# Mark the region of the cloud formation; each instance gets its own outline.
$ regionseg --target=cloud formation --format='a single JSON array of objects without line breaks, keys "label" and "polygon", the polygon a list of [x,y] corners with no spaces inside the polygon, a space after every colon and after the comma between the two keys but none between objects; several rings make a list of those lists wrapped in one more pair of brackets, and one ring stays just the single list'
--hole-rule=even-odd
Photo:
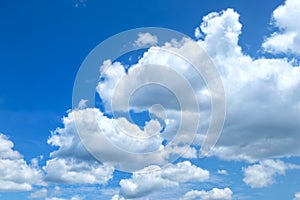
[{"label": "cloud formation", "polygon": [[208,15],[203,18],[203,22],[200,27],[205,36],[202,40],[198,40],[199,44],[204,47],[212,58],[220,72],[225,87],[227,100],[227,111],[226,120],[220,140],[213,150],[212,155],[215,155],[224,160],[245,160],[251,162],[264,159],[277,157],[296,156],[300,156],[300,148],[296,141],[300,140],[299,128],[300,112],[298,96],[300,87],[299,82],[300,68],[286,59],[274,58],[261,58],[255,59],[243,53],[241,48],[238,44],[238,38],[241,32],[241,25],[239,21],[239,15],[231,9],[228,9],[219,13],[213,13]]},{"label": "cloud formation", "polygon": [[146,47],[150,45],[150,46],[152,45],[156,45],[158,41],[158,37],[154,35],[153,35],[150,33],[139,33],[138,36],[139,37],[135,40],[134,45],[141,48],[142,47]]},{"label": "cloud formation", "polygon": [[59,147],[58,149],[50,154],[51,159],[47,161],[45,166],[43,168],[46,174],[44,179],[51,182],[61,183],[76,184],[103,184],[112,178],[112,174],[114,170],[113,166],[106,164],[102,164],[95,160],[90,154],[83,146],[78,135],[77,134],[75,125],[72,119],[71,113],[70,116],[63,119],[65,126],[64,128],[58,128],[52,132],[52,136],[48,139],[48,143],[53,146]]},{"label": "cloud formation", "polygon": [[42,188],[42,189],[35,191],[34,192],[30,194],[29,198],[34,199],[44,199],[46,198],[48,194],[48,190],[46,188]]},{"label": "cloud formation", "polygon": [[[208,53],[219,70],[226,90],[227,102],[227,118],[221,138],[211,153],[211,156],[216,156],[224,160],[240,160],[260,163],[244,168],[244,182],[252,187],[265,187],[274,183],[276,175],[283,175],[291,166],[277,160],[266,160],[266,159],[300,155],[300,148],[297,142],[300,138],[299,131],[300,109],[299,96],[300,82],[298,78],[300,74],[300,69],[287,59],[275,58],[252,58],[244,53],[238,43],[242,28],[239,18],[239,14],[232,9],[228,9],[223,11],[211,13],[203,18],[203,22],[197,29],[204,35],[197,41]],[[70,158],[70,152],[78,158],[92,166],[90,156],[83,147],[76,133],[74,119],[77,118],[77,128],[81,126],[85,134],[90,135],[83,141],[92,144],[93,150],[98,155],[102,154],[100,160],[113,166],[117,163],[131,169],[145,167],[153,170],[153,166],[148,168],[148,160],[158,164],[167,164],[167,157],[177,152],[180,146],[176,146],[162,154],[144,155],[143,159],[139,157],[121,153],[105,143],[108,136],[118,146],[133,152],[160,149],[163,141],[171,137],[178,126],[178,112],[175,101],[171,101],[172,95],[160,91],[156,87],[138,91],[140,95],[133,96],[134,110],[139,111],[149,108],[160,97],[167,102],[160,102],[164,106],[165,124],[161,123],[159,117],[148,123],[149,129],[158,130],[167,124],[164,137],[160,135],[152,140],[141,143],[134,140],[128,140],[128,135],[144,137],[148,134],[143,130],[122,116],[115,119],[108,118],[98,109],[85,108],[71,111],[64,119],[64,127],[57,129],[48,142],[55,146],[59,146],[59,149],[51,154],[53,158],[44,169],[50,168],[50,163],[65,163],[72,166],[72,162],[81,163]],[[197,92],[195,97],[205,103],[200,113],[208,120],[210,116],[209,105],[210,95],[203,83],[190,70],[190,65],[172,54],[165,53],[160,47],[151,47],[140,59],[136,65],[131,66],[127,72],[121,63],[108,60],[104,62],[101,68],[104,81],[100,81],[97,87],[97,91],[103,101],[106,112],[110,113],[112,109],[110,100],[114,98],[114,91],[120,78],[128,76],[126,84],[119,86],[124,93],[117,93],[116,99],[117,111],[122,112],[126,111],[125,99],[126,87],[141,84],[145,79],[159,76],[154,71],[148,70],[145,66],[152,63],[170,66],[188,77]],[[170,187],[178,185],[177,181],[172,180],[174,173],[167,178],[165,170],[164,174],[155,172],[150,175],[141,175],[135,172],[131,179],[125,179],[120,182],[121,188],[120,195],[124,197],[139,197],[157,189],[155,185]],[[194,51],[187,39],[180,41],[173,41],[167,44],[163,48],[177,52],[182,52],[195,62],[201,61],[201,54]],[[205,121],[200,126],[194,145],[201,146],[209,120]],[[180,138],[183,142],[188,138],[191,131],[188,123],[180,129],[183,133]],[[188,96],[187,90],[181,89],[182,85],[170,81],[174,88],[182,91],[183,96]],[[195,158],[196,150],[192,147],[187,147],[189,151],[186,157]],[[151,180],[157,184],[153,185],[149,184],[145,185],[140,177]],[[194,118],[194,114],[188,107],[185,111],[190,118]],[[198,191],[193,193],[204,195],[214,193],[213,189],[212,192]],[[166,81],[172,80],[172,73],[166,73]],[[109,135],[99,137],[99,128]],[[163,117],[163,112],[159,109],[154,115]],[[63,180],[72,183],[81,182],[67,179]],[[110,175],[101,181],[97,183],[103,183],[108,180]],[[131,73],[135,70],[140,70],[138,74]],[[71,167],[66,173],[75,171]],[[147,94],[151,94],[149,98],[143,98]],[[124,130],[129,130],[126,134],[122,136]],[[92,172],[94,168],[90,168],[87,173]],[[226,174],[226,171],[218,171],[222,174]],[[186,98],[187,104],[191,98]],[[113,171],[108,170],[108,175]],[[118,126],[124,128],[118,130]]]},{"label": "cloud formation", "polygon": [[112,174],[114,170],[112,166],[101,164],[96,161],[92,161],[82,160],[75,158],[56,158],[49,160],[44,168],[46,174],[45,178],[47,181],[59,183],[76,184],[102,184],[107,183],[108,180],[112,178]]},{"label": "cloud formation", "polygon": [[190,191],[186,193],[182,199],[183,200],[192,200],[201,198],[199,199],[203,200],[231,200],[233,192],[228,188],[221,189],[215,188],[213,188],[213,189],[209,191],[201,190],[202,191],[194,190]]},{"label": "cloud formation", "polygon": [[[228,9],[223,11],[211,13],[204,17],[202,23],[198,28],[203,33],[203,37],[197,41],[208,53],[211,57],[219,71],[226,91],[227,103],[227,117],[220,141],[210,154],[225,160],[243,160],[251,162],[268,159],[300,155],[300,148],[296,141],[300,139],[299,129],[300,113],[299,91],[300,87],[300,68],[288,60],[279,58],[252,58],[244,53],[238,43],[242,28],[239,18],[239,14],[232,9]],[[103,65],[110,68],[105,73],[108,82],[100,82],[97,89],[106,106],[106,110],[110,110],[110,104],[109,99],[113,98],[114,83],[121,77],[129,76],[127,84],[122,84],[120,91],[115,99],[118,111],[124,111],[126,98],[121,95],[126,94],[126,87],[134,84],[138,85],[148,78],[158,76],[155,72],[141,73],[147,71],[145,65],[153,63],[158,65],[171,66],[173,70],[180,70],[180,73],[189,79],[196,93],[196,99],[203,103],[200,115],[209,120],[211,116],[209,107],[211,94],[191,69],[189,65],[173,55],[166,53],[158,47],[152,47],[142,56],[138,63],[130,68],[127,75],[121,63],[107,63]],[[176,103],[171,96],[159,92],[157,88],[140,91],[139,95],[133,96],[134,109],[141,110],[145,109],[158,99],[162,99],[169,103],[161,102],[168,114],[166,121],[172,122],[173,128],[165,130],[166,135],[174,133],[179,121],[174,110],[176,110]],[[201,61],[201,53],[194,51],[188,40],[174,41],[167,44],[162,48],[175,52],[179,52],[195,62]],[[198,132],[198,141],[194,144],[201,145],[205,136],[209,121],[202,120]],[[182,85],[174,83],[171,73],[166,73],[166,79],[174,85],[175,91],[180,90],[183,96],[189,97],[188,90],[180,88]],[[191,131],[188,124],[183,130],[182,138],[187,137]],[[137,76],[130,74],[138,67],[140,71]],[[186,98],[186,104],[191,106],[190,98]],[[141,98],[150,93],[149,98]]]},{"label": "cloud formation", "polygon": [[[58,149],[51,153],[51,157],[43,168],[46,174],[45,179],[50,182],[73,184],[105,184],[112,177],[114,166],[118,165],[126,169],[133,170],[144,169],[134,172],[131,178],[120,180],[120,193],[114,196],[113,199],[135,198],[143,197],[165,188],[179,187],[183,183],[194,181],[204,182],[209,178],[209,172],[193,165],[188,161],[172,164],[165,168],[158,166],[168,164],[168,158],[175,154],[180,155],[186,150],[185,158],[197,158],[197,152],[204,139],[211,115],[209,103],[211,95],[200,78],[195,76],[195,71],[190,71],[190,64],[181,59],[163,50],[170,50],[181,53],[196,62],[201,62],[201,53],[194,51],[189,40],[185,38],[180,41],[171,41],[162,47],[151,47],[140,59],[137,64],[131,66],[127,72],[121,63],[108,60],[104,62],[101,68],[104,81],[100,81],[97,88],[105,108],[105,113],[96,108],[86,108],[83,101],[80,109],[70,111],[67,116],[63,118],[63,127],[56,129],[47,142]],[[227,117],[222,136],[210,155],[225,160],[239,160],[256,163],[243,169],[244,177],[243,182],[253,188],[267,187],[275,182],[277,176],[285,174],[286,170],[299,168],[297,166],[273,159],[300,155],[300,148],[297,142],[300,138],[300,114],[300,92],[299,67],[287,59],[275,58],[253,58],[243,52],[239,44],[239,37],[242,32],[242,25],[239,21],[239,14],[232,9],[228,9],[223,11],[211,13],[204,17],[200,26],[196,28],[195,35],[198,39],[197,43],[203,47],[211,57],[219,71],[226,89],[227,103]],[[168,73],[164,73],[165,81],[184,96],[186,105],[191,105],[191,94],[182,86],[181,82],[173,82],[174,72],[178,72],[188,78],[196,91],[194,97],[202,103],[201,115],[204,119],[200,125],[194,146],[182,145],[174,146],[167,151],[139,156],[118,151],[116,146],[134,153],[154,152],[163,148],[163,143],[173,137],[179,125],[179,117],[178,106],[171,93],[163,92],[160,87],[147,88],[141,91],[131,99],[134,104],[133,111],[145,111],[159,99],[165,110],[151,110],[154,117],[142,129],[127,118],[121,115],[114,119],[107,117],[111,110],[111,99],[116,98],[117,111],[121,113],[126,111],[126,103],[124,95],[130,85],[141,85],[145,79],[159,77],[158,71],[143,67],[153,63],[159,65],[165,65],[174,67]],[[286,4],[275,10],[273,16],[277,26],[282,28],[282,32],[274,34],[264,42],[263,47],[270,52],[286,52],[299,53],[295,46],[297,42],[298,25],[292,23],[283,28],[286,15],[281,14],[286,12],[287,7],[296,6],[296,1],[287,0]],[[184,194],[183,199],[232,199],[232,191],[228,188],[220,189],[214,187],[211,191],[193,190]],[[8,148],[4,150],[0,148],[1,155],[5,155],[21,161],[21,165],[40,174],[39,170],[27,165],[16,153],[7,139],[2,139]],[[139,47],[157,44],[157,37],[147,33],[141,34],[134,44]],[[187,123],[181,127],[181,137],[177,140],[184,142],[190,140],[191,124]],[[187,106],[183,113],[191,119],[195,119],[197,113],[192,111],[193,106]],[[117,93],[114,98],[114,91],[120,78],[126,77],[126,83],[118,86],[123,93]],[[97,162],[84,147],[83,143],[91,144],[93,154],[103,163]],[[161,130],[165,126],[164,134],[158,134],[150,140],[139,140],[148,137],[150,133]],[[288,37],[287,44],[274,43],[276,37]],[[35,183],[28,183],[17,186],[22,190],[30,190]],[[32,194],[32,198],[44,195],[45,189]],[[77,133],[78,128],[83,131],[86,136],[81,140]],[[219,170],[218,174],[227,174],[226,170]],[[108,135],[98,134],[100,130]],[[133,74],[134,69],[139,73]],[[295,199],[299,196],[297,192]]]},{"label": "cloud formation", "polygon": [[300,55],[300,51],[299,47],[300,43],[300,25],[296,19],[299,19],[300,15],[299,11],[300,7],[300,2],[297,0],[286,0],[284,5],[282,5],[275,9],[272,16],[273,20],[273,24],[277,29],[277,31],[273,32],[271,36],[266,38],[262,46],[266,51],[273,53],[292,53]]},{"label": "cloud formation", "polygon": [[209,171],[200,168],[191,164],[188,160],[183,162],[172,165],[166,166],[168,167],[162,169],[158,166],[151,166],[147,167],[142,170],[133,173],[132,177],[129,179],[124,179],[119,182],[121,187],[120,192],[120,196],[127,198],[133,198],[144,197],[148,195],[153,192],[161,190],[165,188],[179,186],[178,184],[193,181],[198,182],[202,182],[206,181],[209,177]]},{"label": "cloud formation", "polygon": [[14,145],[13,142],[8,139],[8,137],[0,133],[0,191],[29,191],[33,189],[33,185],[44,185],[42,178],[42,171],[34,166],[28,165],[21,154],[17,151],[13,150]]},{"label": "cloud formation", "polygon": [[243,168],[244,176],[244,177],[243,181],[248,185],[253,188],[259,188],[266,187],[274,183],[275,183],[275,177],[279,175],[285,175],[286,170],[295,169],[300,169],[300,166],[285,163],[279,160],[267,160],[254,165]]}]

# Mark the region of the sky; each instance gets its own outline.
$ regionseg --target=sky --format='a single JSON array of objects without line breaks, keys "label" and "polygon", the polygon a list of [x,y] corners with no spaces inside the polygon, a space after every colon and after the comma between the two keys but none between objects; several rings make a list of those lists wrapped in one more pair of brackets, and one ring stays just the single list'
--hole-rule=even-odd
[{"label": "sky", "polygon": [[300,95],[300,56],[300,26],[297,20],[300,16],[300,2],[296,0],[255,0],[251,1],[223,0],[174,1],[160,0],[145,1],[141,0],[121,1],[69,0],[36,1],[4,0],[0,2],[0,124],[0,200],[28,199],[67,200],[100,199],[122,200],[127,199],[183,199],[219,200],[244,199],[300,200],[300,194]]}]

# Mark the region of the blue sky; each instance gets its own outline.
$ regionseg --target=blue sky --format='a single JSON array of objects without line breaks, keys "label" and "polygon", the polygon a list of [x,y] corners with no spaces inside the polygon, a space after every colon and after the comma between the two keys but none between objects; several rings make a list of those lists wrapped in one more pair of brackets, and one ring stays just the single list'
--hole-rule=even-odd
[{"label": "blue sky", "polygon": [[[1,61],[0,76],[0,199],[163,199],[300,199],[300,155],[299,142],[300,96],[299,62],[300,28],[298,23],[300,3],[296,0],[255,0],[250,2],[233,0],[173,1],[114,1],[78,0],[32,1],[28,2],[14,0],[0,2],[0,55]],[[107,79],[98,83],[95,94],[100,95],[100,109],[84,107],[80,110],[76,110],[72,103],[73,88],[77,73],[83,61],[98,44],[110,37],[123,31],[142,27],[161,27],[178,31],[190,37],[207,52],[220,74],[224,87],[226,99],[226,115],[224,127],[219,141],[208,157],[200,158],[199,153],[208,124],[205,120],[197,132],[195,141],[192,145],[186,144],[189,152],[168,166],[153,158],[152,166],[139,163],[132,155],[122,159],[116,154],[111,155],[105,151],[106,144],[99,144],[100,148],[89,152],[83,146],[74,128],[74,116],[78,115],[78,124],[84,127],[93,127],[86,120],[91,115],[98,116],[97,121],[107,134],[118,135],[108,124],[118,123],[128,127],[130,134],[146,134],[146,127],[142,127],[138,130],[127,120],[112,119],[109,105],[105,102],[111,98],[112,81],[117,81],[116,77],[134,77],[123,85],[140,84],[149,77],[157,77],[155,72],[146,70],[146,76],[136,77],[134,73],[130,75],[124,68],[136,69],[144,64],[168,64],[176,69],[181,61],[173,63],[174,55],[164,54],[163,48],[177,52],[188,58],[195,53],[192,49],[193,45],[186,41],[182,41],[182,46],[165,47],[157,42],[155,33],[141,32],[132,43],[136,47],[161,45],[158,51],[152,48],[130,54],[135,62],[125,56],[117,59],[120,63],[114,61],[103,63],[101,70],[105,67],[115,70],[100,71]],[[134,101],[136,112],[144,111],[144,114],[132,116],[139,125],[144,123],[150,110],[145,109],[145,104],[154,102],[163,97],[169,101],[170,95],[154,88],[138,92]],[[195,97],[204,107],[200,107],[200,115],[208,118],[212,115],[205,107],[210,98],[203,83],[195,84],[194,77],[189,75],[190,70],[186,70],[181,73],[191,80],[193,89],[200,95]],[[135,152],[147,151],[168,140],[162,136],[141,146],[135,145],[122,138],[117,138],[114,144]],[[166,106],[167,120],[174,121],[166,131],[171,137],[178,124],[178,117],[171,104]],[[147,128],[151,130],[158,127],[163,128],[167,123],[157,113]],[[122,117],[124,97],[121,95],[115,100],[120,107],[118,111]],[[99,163],[90,155],[99,153],[103,153]],[[167,83],[174,84],[170,72],[167,76]],[[201,37],[194,36],[196,27],[201,33]],[[136,161],[134,169],[129,164]],[[117,171],[121,168],[130,172]],[[151,170],[150,173],[139,173]],[[134,65],[138,60],[141,64]],[[82,130],[87,133],[91,130]],[[162,168],[157,171],[152,169]]]}]

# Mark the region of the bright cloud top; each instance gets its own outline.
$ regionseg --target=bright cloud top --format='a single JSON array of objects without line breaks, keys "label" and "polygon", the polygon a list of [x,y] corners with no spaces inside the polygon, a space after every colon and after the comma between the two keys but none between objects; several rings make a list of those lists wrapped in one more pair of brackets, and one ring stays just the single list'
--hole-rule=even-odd
[{"label": "bright cloud top", "polygon": [[299,11],[300,7],[299,1],[295,0],[287,0],[284,5],[279,6],[278,8],[274,10],[273,15],[273,25],[279,30],[274,32],[271,36],[266,39],[262,46],[267,51],[275,53],[292,53],[300,55],[300,51],[299,47],[300,43],[300,26],[297,20],[294,19],[299,19],[300,15]]},{"label": "bright cloud top", "polygon": [[[202,44],[211,56],[221,73],[226,92],[227,102],[227,111],[226,122],[220,139],[217,146],[213,149],[213,154],[225,160],[243,160],[252,161],[276,157],[294,156],[298,156],[300,152],[299,146],[296,142],[300,140],[299,127],[299,123],[300,117],[298,96],[300,87],[300,82],[299,78],[300,72],[300,68],[294,65],[286,59],[272,58],[269,59],[263,58],[254,59],[242,53],[241,48],[238,44],[238,37],[241,32],[241,25],[238,19],[238,14],[231,9],[218,13],[214,13],[204,17],[204,22],[200,25],[201,29],[206,34],[203,40],[198,41],[201,46]],[[285,115],[281,115],[284,111]]]}]

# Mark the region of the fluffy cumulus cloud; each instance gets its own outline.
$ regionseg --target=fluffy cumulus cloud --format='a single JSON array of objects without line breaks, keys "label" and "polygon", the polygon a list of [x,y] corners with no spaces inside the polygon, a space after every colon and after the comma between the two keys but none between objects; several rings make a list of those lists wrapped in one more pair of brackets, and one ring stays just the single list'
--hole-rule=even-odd
[{"label": "fluffy cumulus cloud", "polygon": [[[159,135],[155,135],[148,139],[149,133],[151,133],[161,125],[155,120],[150,120],[146,125],[143,131],[135,124],[122,117],[114,119],[106,117],[99,109],[93,108],[86,108],[84,109],[71,111],[63,120],[64,127],[58,129],[54,131],[48,141],[49,144],[59,147],[59,149],[51,153],[53,159],[49,160],[44,168],[46,172],[46,180],[56,180],[66,178],[70,181],[67,177],[69,171],[74,179],[76,171],[78,176],[83,177],[79,172],[82,165],[82,169],[89,169],[87,173],[97,169],[97,165],[106,172],[114,171],[108,166],[117,166],[124,170],[134,171],[154,163],[163,165],[168,163],[168,160],[171,155],[180,154],[184,151],[183,157],[192,158],[196,158],[196,151],[193,147],[185,146],[171,146],[161,151],[163,140]],[[62,172],[66,176],[56,176],[55,171],[58,167],[68,171]],[[102,164],[96,163],[95,158],[104,163]],[[84,148],[83,143],[88,148],[89,152]],[[80,132],[80,138],[78,134]],[[74,168],[68,165],[74,166]],[[90,167],[84,167],[85,165]]]},{"label": "fluffy cumulus cloud", "polygon": [[226,160],[240,160],[253,161],[275,157],[296,156],[300,156],[300,149],[296,142],[300,140],[299,127],[299,123],[300,117],[299,106],[300,72],[300,68],[294,65],[286,59],[272,58],[269,59],[263,58],[254,59],[243,53],[241,48],[238,44],[238,38],[241,32],[242,26],[239,21],[239,15],[230,8],[222,12],[210,14],[203,18],[203,22],[200,27],[205,37],[197,42],[204,47],[211,56],[220,72],[225,88],[227,100],[227,109],[226,122],[220,139],[217,146],[213,150],[212,154]]},{"label": "fluffy cumulus cloud", "polygon": [[[203,137],[198,137],[200,140],[204,138],[210,117],[209,103],[210,101],[210,95],[205,86],[202,78],[189,62],[188,62],[177,54],[193,58],[196,62],[206,54],[202,51],[198,52],[199,46],[189,39],[185,38],[179,41],[174,40],[166,44],[162,47],[151,47],[141,58],[138,63],[130,67],[127,73],[124,66],[118,62],[105,61],[101,67],[101,74],[104,81],[100,81],[97,87],[97,91],[103,101],[106,113],[113,113],[119,123],[123,113],[126,117],[126,112],[131,109],[137,112],[145,111],[150,112],[150,117],[160,123],[152,123],[152,125],[157,124],[156,127],[151,126],[150,133],[156,133],[157,139],[173,143],[174,147],[167,151],[171,153],[183,154],[182,146],[187,147],[188,153],[183,156],[190,158],[196,158],[194,149],[189,147],[197,131],[199,114],[198,109],[198,102],[202,103],[201,121],[200,128]],[[135,131],[129,131],[126,135],[137,135]],[[147,128],[152,122],[149,121],[144,129],[147,133]],[[156,109],[155,105],[160,105],[164,109]],[[127,105],[130,100],[130,106]],[[122,123],[117,124],[122,126]],[[189,120],[192,118],[196,120]],[[123,145],[127,144],[123,142]]]},{"label": "fluffy cumulus cloud", "polygon": [[153,35],[150,33],[140,33],[138,34],[138,38],[139,39],[135,40],[134,45],[138,47],[146,47],[150,45],[154,45],[157,44],[158,40],[157,36]]},{"label": "fluffy cumulus cloud", "polygon": [[300,16],[299,10],[300,8],[300,2],[297,0],[286,0],[285,4],[280,6],[274,10],[273,15],[273,20],[274,25],[278,30],[273,33],[270,37],[266,38],[262,46],[266,51],[278,53],[294,53],[300,56],[300,51],[299,47],[300,43],[300,25],[297,20]]},{"label": "fluffy cumulus cloud", "polygon": [[186,193],[182,199],[183,200],[193,200],[197,199],[204,200],[231,200],[233,192],[228,188],[221,189],[215,188],[211,189],[213,190],[208,191],[200,190],[202,191],[194,190],[190,191]]},{"label": "fluffy cumulus cloud", "polygon": [[44,169],[47,173],[45,179],[48,181],[60,183],[77,184],[103,184],[107,182],[112,176],[114,168],[108,165],[100,164],[96,161],[84,161],[74,158],[55,158],[48,161]]},{"label": "fluffy cumulus cloud", "polygon": [[203,21],[200,26],[200,30],[204,33],[204,41],[199,41],[206,51],[208,51],[210,55],[214,57],[217,56],[231,57],[232,56],[240,53],[241,49],[238,45],[238,38],[241,32],[242,25],[239,22],[239,14],[232,9],[228,9],[221,12],[213,12],[204,17],[203,16]]},{"label": "fluffy cumulus cloud", "polygon": [[[300,126],[300,103],[299,99],[300,81],[300,68],[287,59],[275,58],[262,58],[254,59],[244,53],[238,43],[239,36],[242,31],[242,26],[239,20],[239,14],[232,9],[228,9],[223,11],[211,13],[204,17],[202,24],[197,28],[204,34],[197,42],[208,52],[219,72],[223,82],[227,99],[227,115],[221,138],[211,154],[226,160],[244,160],[252,162],[276,157],[295,156],[300,155],[300,148],[297,142],[300,138],[299,130]],[[123,112],[128,108],[128,101],[127,97],[134,85],[142,85],[147,80],[154,80],[159,76],[154,69],[146,66],[150,64],[156,64],[162,66],[171,66],[160,70],[164,77],[164,86],[169,86],[179,99],[181,95],[186,97],[181,103],[185,105],[188,112],[182,112],[185,116],[195,118],[195,114],[192,110],[193,98],[202,103],[201,115],[206,119],[210,119],[210,93],[190,66],[181,59],[163,50],[163,49],[178,53],[185,56],[194,62],[199,62],[203,55],[195,50],[189,40],[185,39],[181,41],[173,41],[162,47],[151,47],[141,58],[138,63],[130,68],[127,74],[120,63],[105,62],[103,68],[106,81],[99,83],[97,90],[104,102],[107,111],[111,111],[111,104],[118,111]],[[178,108],[177,102],[169,93],[162,93],[157,87],[140,89],[130,100],[134,105],[131,109],[147,110],[155,101],[164,106],[166,116],[164,125],[168,125],[164,131],[167,141],[176,131],[180,121],[175,112]],[[190,123],[183,123],[180,130],[181,138],[183,142],[188,140],[193,131]],[[209,122],[204,120],[200,124],[196,144],[200,146],[203,141]],[[175,75],[179,73],[190,81],[195,93],[190,93],[188,89],[183,89],[184,85],[180,78]],[[110,103],[113,98],[114,105]],[[176,91],[181,91],[178,96]]]},{"label": "fluffy cumulus cloud", "polygon": [[48,143],[59,148],[55,151],[51,153],[51,159],[47,161],[45,166],[43,168],[46,174],[45,176],[45,180],[52,182],[74,184],[103,184],[107,182],[112,176],[114,169],[112,165],[105,164],[100,163],[91,156],[83,146],[81,142],[79,137],[76,132],[76,128],[74,122],[70,122],[67,116],[64,120],[65,128],[59,128],[53,132],[51,137],[49,138]]},{"label": "fluffy cumulus cloud", "polygon": [[[160,189],[175,187],[185,182],[207,180],[209,173],[187,161],[164,167],[174,155],[181,155],[186,150],[185,158],[197,158],[196,149],[188,143],[197,132],[196,139],[193,144],[199,147],[204,140],[211,115],[210,101],[213,94],[209,91],[201,77],[197,76],[187,61],[175,55],[183,55],[197,64],[202,61],[203,53],[194,50],[191,40],[185,38],[179,41],[171,41],[162,47],[150,47],[137,63],[128,69],[119,62],[105,61],[100,69],[102,76],[96,89],[102,100],[105,111],[94,108],[86,108],[83,101],[80,109],[70,111],[63,121],[64,127],[55,130],[47,142],[59,149],[51,153],[51,157],[44,168],[47,179],[55,182],[103,184],[112,177],[113,165],[125,170],[135,171],[130,179],[120,180],[120,192],[112,199],[135,198],[142,197]],[[242,28],[239,18],[239,14],[232,9],[211,13],[204,17],[200,26],[196,28],[197,43],[209,54],[219,72],[223,82],[227,99],[227,116],[222,134],[217,144],[210,154],[224,160],[241,160],[259,163],[244,168],[244,182],[252,187],[264,187],[274,183],[276,175],[284,175],[286,170],[298,167],[278,161],[270,159],[300,155],[300,147],[297,142],[300,138],[300,78],[300,68],[287,59],[275,58],[253,58],[243,52],[238,43]],[[276,24],[281,30],[267,39],[263,45],[268,51],[285,52],[290,51],[295,53],[299,52],[292,44],[285,47],[280,44],[274,44],[275,37],[284,37],[288,34],[296,35],[286,41],[297,45],[299,28],[293,21],[287,20],[286,7],[292,7],[288,14],[292,14],[298,3],[292,0],[287,0],[285,4],[274,11],[273,17]],[[232,199],[232,192],[229,188],[221,189],[215,188],[209,191],[190,191],[182,198],[187,199],[199,198],[204,199]],[[150,113],[150,119],[143,128],[136,125],[128,116],[128,103],[135,112],[146,111]],[[153,45],[157,44],[157,38],[149,33],[141,33],[136,41],[136,46]],[[193,129],[196,120],[187,120],[182,123],[181,118],[195,119],[199,113],[195,110],[193,99],[202,103],[199,115],[203,117],[198,130]],[[141,88],[145,83],[163,80],[163,85]],[[173,145],[163,151],[165,144],[173,141]],[[97,163],[89,152],[101,162]],[[228,174],[223,169],[218,174]],[[161,104],[163,109],[152,105]],[[172,91],[164,90],[165,85]],[[108,117],[114,113],[114,118]],[[188,86],[192,86],[192,93]],[[181,105],[186,106],[182,110]]]},{"label": "fluffy cumulus cloud", "polygon": [[30,165],[26,163],[21,154],[17,151],[13,150],[14,145],[13,142],[8,139],[8,137],[0,133],[0,191],[27,191],[32,190],[33,185],[43,185],[42,178],[42,174],[41,170]]},{"label": "fluffy cumulus cloud", "polygon": [[260,164],[255,164],[251,166],[244,168],[243,167],[244,177],[243,181],[248,185],[253,188],[259,188],[266,187],[272,184],[276,181],[276,176],[281,175],[285,175],[286,170],[293,169],[300,169],[300,166],[295,165],[291,164],[288,164],[278,160],[268,160],[258,163]]},{"label": "fluffy cumulus cloud", "polygon": [[143,169],[139,171],[133,173],[132,177],[129,179],[124,179],[119,182],[121,187],[119,197],[129,198],[133,198],[144,197],[155,191],[159,191],[166,188],[172,187],[179,186],[180,183],[184,183],[192,181],[197,182],[202,182],[206,181],[209,177],[209,173],[208,171],[191,164],[188,160],[183,162],[172,165],[170,165],[163,169],[158,166],[150,166]]},{"label": "fluffy cumulus cloud", "polygon": [[[159,104],[163,106],[166,112],[172,110],[180,110],[180,103],[187,106],[183,108],[194,112],[193,99],[202,97],[202,100],[207,101],[211,100],[206,97],[204,93],[200,93],[204,88],[203,80],[199,76],[197,72],[187,61],[176,54],[188,56],[195,58],[194,60],[202,56],[202,52],[197,53],[194,47],[195,43],[187,38],[180,41],[172,41],[161,47],[151,47],[140,59],[137,64],[133,65],[129,68],[128,73],[125,72],[125,66],[118,62],[113,63],[109,60],[105,61],[101,67],[101,71],[104,81],[98,82],[97,91],[104,103],[106,113],[107,112],[115,111],[120,112],[126,112],[128,108],[128,95],[132,95],[130,101],[130,108],[137,111],[146,110],[154,104]],[[169,93],[165,88],[170,89]],[[152,85],[149,83],[157,84],[159,85]],[[156,71],[160,71],[159,75]],[[192,88],[195,90],[194,94]],[[148,98],[142,98],[146,96]]]}]

